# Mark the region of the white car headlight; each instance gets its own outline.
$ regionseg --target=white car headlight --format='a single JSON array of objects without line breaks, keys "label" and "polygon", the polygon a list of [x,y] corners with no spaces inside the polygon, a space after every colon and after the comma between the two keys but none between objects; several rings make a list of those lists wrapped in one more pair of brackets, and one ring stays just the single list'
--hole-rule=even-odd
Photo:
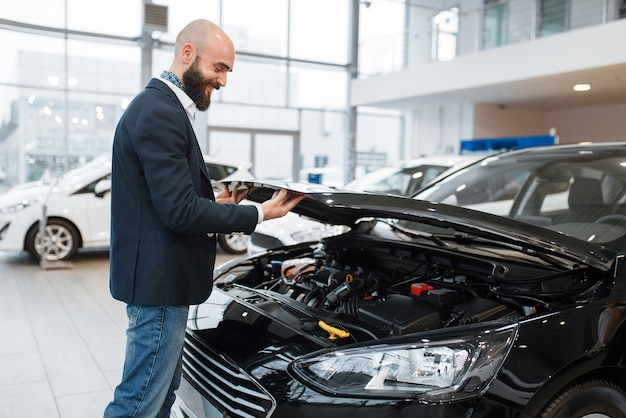
[{"label": "white car headlight", "polygon": [[399,343],[362,346],[354,348],[333,350],[295,361],[291,369],[304,383],[333,396],[380,398],[414,399],[424,402],[444,402],[475,397],[485,392],[507,356],[517,333],[517,324],[497,328],[473,327],[467,329],[464,335],[452,338],[438,338],[439,332],[421,334],[419,342],[411,343],[405,338]]},{"label": "white car headlight", "polygon": [[23,210],[28,207],[39,203],[41,199],[35,198],[31,199],[23,200],[19,202],[11,204],[6,206],[0,207],[0,214],[9,214],[18,212]]}]

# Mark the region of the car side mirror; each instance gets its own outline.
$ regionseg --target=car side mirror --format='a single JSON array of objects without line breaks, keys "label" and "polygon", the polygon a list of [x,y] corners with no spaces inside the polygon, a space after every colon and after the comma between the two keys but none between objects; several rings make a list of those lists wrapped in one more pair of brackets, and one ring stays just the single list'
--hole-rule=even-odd
[{"label": "car side mirror", "polygon": [[94,188],[94,193],[96,197],[102,198],[108,192],[110,192],[111,188],[111,180],[109,179],[104,179],[102,180],[101,180],[97,183],[96,184]]}]

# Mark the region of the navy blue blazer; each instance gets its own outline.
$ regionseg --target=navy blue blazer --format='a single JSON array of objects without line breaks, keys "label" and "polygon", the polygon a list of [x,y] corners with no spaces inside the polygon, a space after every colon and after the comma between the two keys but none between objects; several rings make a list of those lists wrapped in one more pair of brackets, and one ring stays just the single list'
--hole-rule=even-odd
[{"label": "navy blue blazer", "polygon": [[158,79],[152,79],[143,91],[135,97],[120,119],[115,132],[112,160],[110,272],[110,289],[113,297],[126,303],[150,305],[188,305],[202,303],[210,295],[216,252],[216,233],[244,232],[250,235],[258,221],[258,210],[252,205],[224,205],[215,203],[210,178],[192,126],[182,105],[170,87]]}]

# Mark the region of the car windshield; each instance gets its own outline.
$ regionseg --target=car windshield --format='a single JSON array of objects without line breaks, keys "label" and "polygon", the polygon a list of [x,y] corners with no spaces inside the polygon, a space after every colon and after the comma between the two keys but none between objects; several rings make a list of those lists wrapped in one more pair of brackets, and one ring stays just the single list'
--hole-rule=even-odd
[{"label": "car windshield", "polygon": [[98,156],[89,162],[72,169],[64,173],[61,177],[62,181],[71,181],[77,178],[82,178],[89,175],[89,173],[93,173],[102,171],[102,168],[105,164],[108,168],[111,165],[109,156]]},{"label": "car windshield", "polygon": [[429,182],[448,168],[447,166],[420,165],[422,166],[404,168],[391,166],[378,169],[370,172],[343,186],[347,189],[359,191],[405,195],[413,193],[423,185]]},{"label": "car windshield", "polygon": [[518,159],[511,156],[493,156],[453,174],[423,190],[413,197],[418,199],[456,205],[511,218],[561,232],[590,242],[603,243],[623,242],[626,231],[626,161],[625,155],[601,153],[581,153],[568,156],[538,156],[526,157],[521,153]]}]

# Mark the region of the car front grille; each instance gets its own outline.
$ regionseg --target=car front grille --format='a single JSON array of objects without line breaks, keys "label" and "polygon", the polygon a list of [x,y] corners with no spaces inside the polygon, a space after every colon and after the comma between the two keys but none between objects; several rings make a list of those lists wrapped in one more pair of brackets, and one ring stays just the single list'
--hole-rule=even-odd
[{"label": "car front grille", "polygon": [[254,246],[267,249],[271,249],[283,246],[284,245],[279,239],[265,234],[257,233],[253,232],[250,236],[250,243]]},{"label": "car front grille", "polygon": [[215,352],[193,334],[187,333],[183,353],[183,376],[205,398],[230,418],[258,418],[269,417],[274,409],[276,404],[272,396],[267,392],[248,374],[243,370],[230,362],[222,355]]}]

